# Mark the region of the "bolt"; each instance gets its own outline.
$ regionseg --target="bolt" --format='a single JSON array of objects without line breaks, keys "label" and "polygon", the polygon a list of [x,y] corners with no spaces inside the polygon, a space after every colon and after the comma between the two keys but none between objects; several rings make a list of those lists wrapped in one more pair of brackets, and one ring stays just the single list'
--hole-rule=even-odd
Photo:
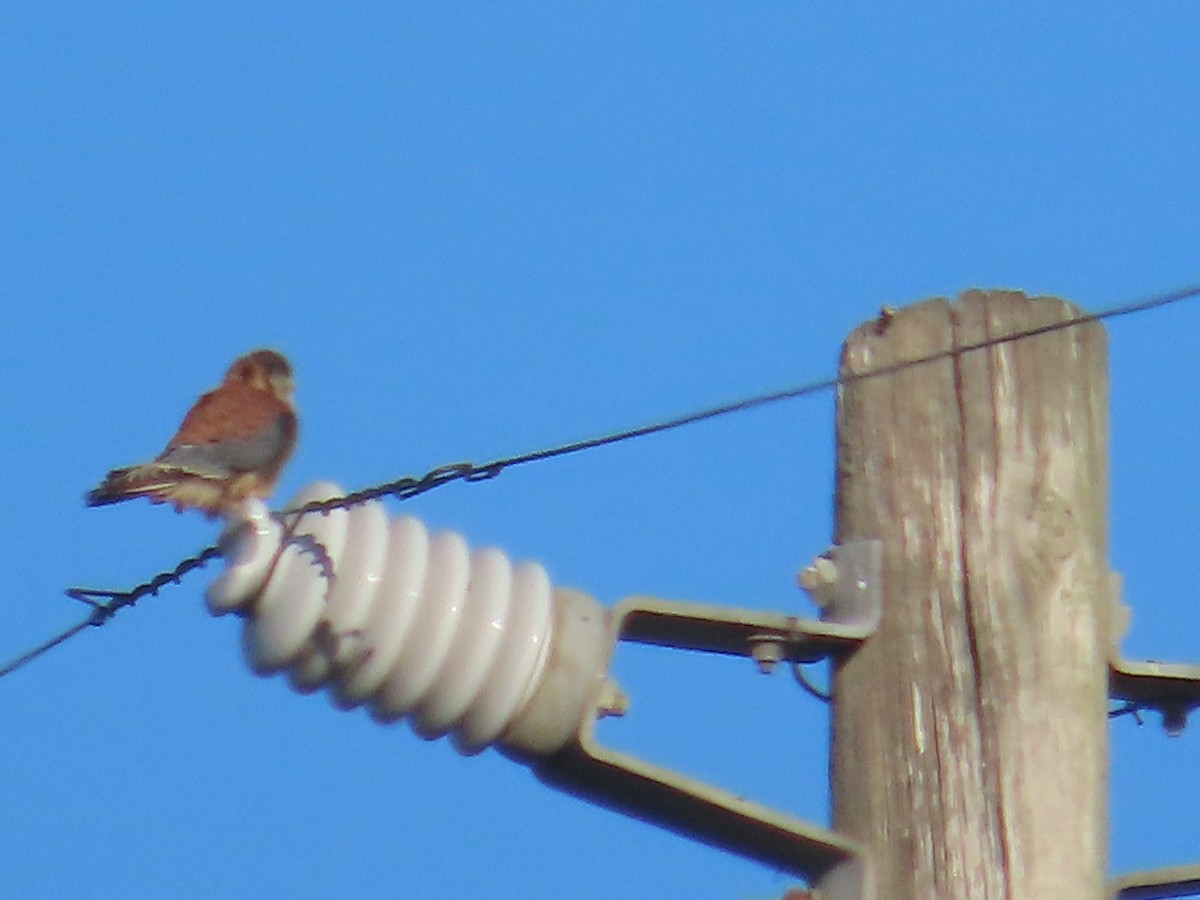
[{"label": "bolt", "polygon": [[752,638],[751,656],[757,664],[760,672],[764,674],[771,674],[775,666],[782,658],[782,647],[778,639],[773,636],[757,636]]},{"label": "bolt", "polygon": [[824,608],[829,605],[831,599],[830,590],[838,581],[838,572],[836,564],[830,559],[822,556],[817,558],[800,572],[798,576],[798,582],[801,588],[807,592],[816,604]]},{"label": "bolt", "polygon": [[881,307],[875,323],[875,330],[877,335],[882,335],[888,328],[897,315],[898,310],[894,306],[885,305]]},{"label": "bolt", "polygon": [[1186,728],[1188,716],[1188,709],[1181,705],[1162,706],[1162,720],[1164,730],[1169,737],[1179,737]]},{"label": "bolt", "polygon": [[596,706],[596,714],[597,718],[624,716],[630,704],[628,698],[613,679],[606,678],[601,686]]}]

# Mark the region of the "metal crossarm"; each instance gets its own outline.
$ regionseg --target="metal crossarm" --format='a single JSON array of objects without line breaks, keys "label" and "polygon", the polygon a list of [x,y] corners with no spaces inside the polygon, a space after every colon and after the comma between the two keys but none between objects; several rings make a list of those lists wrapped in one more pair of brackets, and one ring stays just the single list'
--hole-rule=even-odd
[{"label": "metal crossarm", "polygon": [[1200,896],[1200,864],[1141,871],[1124,875],[1110,881],[1109,888],[1112,900],[1167,900],[1173,898]]},{"label": "metal crossarm", "polygon": [[[595,737],[594,720],[608,709],[609,700],[601,692],[595,701],[596,716],[584,716],[575,740],[551,757],[530,761],[535,774],[546,783],[590,801],[803,878],[829,900],[858,900],[865,892],[867,859],[864,849],[849,838],[624,753],[602,746]],[[877,628],[881,609],[881,547],[877,541],[861,541],[830,549],[824,559],[835,567],[826,571],[823,589],[824,618],[818,621],[774,613],[636,596],[624,599],[611,610],[609,625],[613,646],[623,641],[703,652],[738,655],[759,660],[807,662],[852,651]]]}]

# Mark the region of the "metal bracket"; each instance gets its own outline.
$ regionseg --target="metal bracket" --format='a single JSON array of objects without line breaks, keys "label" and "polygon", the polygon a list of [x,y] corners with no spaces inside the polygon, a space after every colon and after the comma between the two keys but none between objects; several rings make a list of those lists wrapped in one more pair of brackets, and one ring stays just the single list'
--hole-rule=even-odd
[{"label": "metal bracket", "polygon": [[[1186,726],[1189,713],[1200,705],[1200,665],[1127,660],[1121,655],[1117,640],[1113,640],[1110,652],[1109,673],[1109,698],[1129,701],[1136,708],[1152,707],[1161,712],[1164,730],[1171,736],[1179,736]],[[1111,578],[1111,589],[1115,618],[1124,624],[1128,622],[1129,610],[1119,601],[1120,585],[1118,575]]]},{"label": "metal bracket", "polygon": [[1193,665],[1162,663],[1150,660],[1135,662],[1118,657],[1110,661],[1109,696],[1114,699],[1126,700],[1140,707],[1154,707],[1162,714],[1163,728],[1170,736],[1178,736],[1185,729],[1189,713],[1200,705],[1200,666]]},{"label": "metal bracket", "polygon": [[[1109,578],[1114,621],[1119,623],[1111,646],[1109,668],[1109,694],[1111,698],[1129,701],[1135,708],[1154,707],[1162,714],[1164,729],[1172,736],[1179,735],[1185,727],[1189,712],[1200,705],[1200,666],[1146,661],[1129,661],[1121,655],[1118,643],[1129,621],[1130,611],[1120,601],[1120,578],[1114,574]],[[1157,900],[1200,895],[1200,863],[1133,872],[1111,879],[1108,884],[1109,896],[1114,900]]]},{"label": "metal bracket", "polygon": [[[594,737],[594,716],[586,716],[574,741],[552,756],[531,762],[535,774],[545,783],[588,800],[803,878],[829,900],[857,900],[865,896],[868,864],[865,850],[851,839],[680,774],[603,746]],[[812,591],[824,608],[821,621],[774,613],[636,596],[624,599],[610,611],[609,625],[613,649],[621,641],[754,658],[762,664],[765,658],[806,662],[852,651],[876,630],[880,618],[882,549],[879,541],[860,541],[833,548],[821,558],[829,563]],[[597,690],[593,708],[599,716],[612,707],[605,686]]]},{"label": "metal bracket", "polygon": [[799,583],[822,609],[822,622],[845,625],[852,635],[863,641],[876,631],[882,615],[882,583],[883,543],[878,540],[855,540],[831,547],[800,573]]},{"label": "metal bracket", "polygon": [[1164,900],[1181,897],[1200,896],[1200,864],[1180,866],[1141,871],[1127,874],[1109,881],[1108,888],[1112,900]]}]

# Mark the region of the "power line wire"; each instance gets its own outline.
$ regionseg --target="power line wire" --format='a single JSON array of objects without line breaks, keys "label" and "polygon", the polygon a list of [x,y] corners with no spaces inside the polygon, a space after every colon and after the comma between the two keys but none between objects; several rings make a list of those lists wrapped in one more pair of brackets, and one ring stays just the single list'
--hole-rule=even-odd
[{"label": "power line wire", "polygon": [[183,560],[171,570],[160,573],[152,579],[127,591],[116,591],[81,588],[71,588],[66,591],[67,596],[91,606],[94,610],[87,618],[34,648],[0,668],[0,679],[6,676],[91,626],[101,626],[120,610],[147,596],[156,595],[166,584],[178,584],[184,575],[197,568],[201,567],[220,554],[219,546],[213,545],[192,556]]},{"label": "power line wire", "polygon": [[482,466],[462,462],[435,469],[422,479],[405,478],[334,499],[307,504],[302,511],[324,511],[386,496],[396,496],[403,499],[455,480],[483,480],[494,477],[506,468],[557,457],[679,428],[722,416],[817,393],[853,383],[895,374],[906,369],[945,360],[968,353],[1083,325],[1155,309],[1200,296],[1200,283],[1185,288],[1038,327],[951,348],[925,356],[842,377],[833,377],[708,408],[651,424],[497,460]]},{"label": "power line wire", "polygon": [[[932,354],[841,377],[828,378],[707,408],[650,424],[496,460],[481,466],[465,462],[436,467],[421,478],[406,477],[328,500],[312,502],[285,512],[294,515],[316,512],[324,512],[390,496],[402,501],[454,481],[479,481],[494,478],[507,468],[568,455],[695,424],[703,421],[876,378],[890,376],[913,367],[951,359],[961,355],[1083,325],[1139,313],[1200,297],[1200,283],[1080,316],[939,351]],[[180,562],[177,566],[125,592],[72,587],[66,595],[94,607],[91,616],[1,667],[1,679],[91,626],[101,626],[118,611],[146,596],[155,595],[167,584],[178,584],[183,576],[221,554],[215,544]]]}]

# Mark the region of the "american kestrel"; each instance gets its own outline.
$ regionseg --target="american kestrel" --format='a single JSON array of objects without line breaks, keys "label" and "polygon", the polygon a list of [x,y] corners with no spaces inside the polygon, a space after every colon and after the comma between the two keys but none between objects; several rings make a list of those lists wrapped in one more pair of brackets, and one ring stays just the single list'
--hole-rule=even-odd
[{"label": "american kestrel", "polygon": [[294,388],[291,366],[285,357],[276,351],[261,348],[240,357],[231,365],[219,387],[201,396],[185,417],[176,434],[154,461],[111,471],[97,488],[85,495],[87,506],[102,506],[144,496],[155,503],[172,503],[178,512],[186,508],[199,508],[211,517],[225,512],[247,497],[265,497],[270,494],[295,445],[298,431],[298,420],[291,400]]}]

